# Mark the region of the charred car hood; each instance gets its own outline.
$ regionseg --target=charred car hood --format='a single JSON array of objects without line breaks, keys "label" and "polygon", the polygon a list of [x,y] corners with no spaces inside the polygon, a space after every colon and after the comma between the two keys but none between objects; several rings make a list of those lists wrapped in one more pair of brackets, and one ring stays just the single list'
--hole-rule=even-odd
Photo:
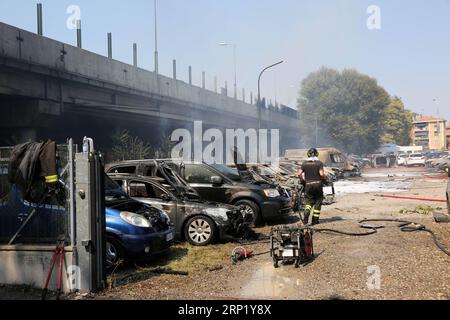
[{"label": "charred car hood", "polygon": [[143,216],[150,221],[151,225],[157,230],[166,230],[170,225],[169,219],[163,211],[157,208],[130,198],[120,187],[120,186],[113,181],[105,174],[105,207],[116,210],[120,213],[124,211],[139,214]]}]

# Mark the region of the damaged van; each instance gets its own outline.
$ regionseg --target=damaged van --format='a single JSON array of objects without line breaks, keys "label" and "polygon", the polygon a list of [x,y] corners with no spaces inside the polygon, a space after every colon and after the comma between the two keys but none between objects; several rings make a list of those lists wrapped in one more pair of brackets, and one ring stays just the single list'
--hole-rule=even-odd
[{"label": "damaged van", "polygon": [[[352,177],[361,176],[361,170],[359,166],[355,163],[351,161],[339,150],[335,148],[319,148],[319,160],[323,162],[324,166],[330,168],[334,171],[337,176],[342,177]],[[288,160],[296,160],[303,161],[307,159],[307,149],[295,149],[291,150],[287,150],[284,157]]]},{"label": "damaged van", "polygon": [[244,237],[251,231],[250,226],[253,219],[252,215],[238,207],[222,204],[203,201],[194,189],[184,193],[181,188],[176,188],[164,179],[159,177],[148,177],[117,173],[115,174],[109,174],[109,177],[119,185],[128,195],[134,199],[160,209],[167,213],[175,227],[175,238],[179,240],[186,240],[191,244],[195,246],[205,246],[210,244],[217,240],[231,240]]}]

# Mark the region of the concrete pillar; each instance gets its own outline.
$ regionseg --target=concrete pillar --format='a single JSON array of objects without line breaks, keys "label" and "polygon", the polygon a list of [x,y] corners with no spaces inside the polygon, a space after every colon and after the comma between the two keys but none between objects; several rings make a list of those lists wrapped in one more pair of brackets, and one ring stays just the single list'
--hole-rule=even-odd
[{"label": "concrete pillar", "polygon": [[244,103],[246,99],[245,92],[245,88],[243,88],[242,91],[242,100]]},{"label": "concrete pillar", "polygon": [[205,89],[206,87],[206,77],[205,72],[202,72],[202,88]]},{"label": "concrete pillar", "polygon": [[250,92],[250,104],[254,105],[253,104],[253,92]]}]

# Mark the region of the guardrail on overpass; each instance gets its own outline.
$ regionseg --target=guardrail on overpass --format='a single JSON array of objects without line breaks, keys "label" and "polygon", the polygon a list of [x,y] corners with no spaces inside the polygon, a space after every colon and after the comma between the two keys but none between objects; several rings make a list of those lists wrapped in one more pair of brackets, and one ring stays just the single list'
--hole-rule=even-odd
[{"label": "guardrail on overpass", "polygon": [[[72,74],[96,81],[112,84],[118,87],[140,92],[146,95],[165,97],[183,102],[189,105],[206,106],[212,110],[216,109],[247,117],[258,118],[258,107],[254,105],[183,82],[121,62],[48,38],[2,23],[0,23],[0,58],[11,59],[51,69],[57,73]],[[281,108],[263,108],[261,117],[263,121],[270,122],[292,128],[298,127],[298,112],[283,105]],[[0,94],[3,89],[0,85]]]}]

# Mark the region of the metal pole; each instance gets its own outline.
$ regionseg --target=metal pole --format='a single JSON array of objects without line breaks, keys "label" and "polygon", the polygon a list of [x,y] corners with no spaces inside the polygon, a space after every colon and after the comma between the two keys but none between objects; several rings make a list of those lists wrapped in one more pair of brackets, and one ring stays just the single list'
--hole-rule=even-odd
[{"label": "metal pole", "polygon": [[192,66],[189,66],[189,84],[192,85]]},{"label": "metal pole", "polygon": [[177,77],[177,63],[175,59],[173,61],[173,79],[175,79],[176,81]]},{"label": "metal pole", "polygon": [[205,89],[206,87],[206,76],[205,72],[202,72],[202,88]]},{"label": "metal pole", "polygon": [[258,111],[258,121],[259,129],[261,129],[261,108],[262,110],[261,101],[261,78],[265,71],[278,65],[283,63],[285,61],[280,61],[280,62],[273,64],[263,69],[260,74],[258,78],[258,99],[257,103]]},{"label": "metal pole", "polygon": [[108,51],[108,58],[111,59],[112,59],[112,33],[108,33],[107,35]]},{"label": "metal pole", "polygon": [[234,64],[234,98],[237,99],[237,61],[236,50],[236,46],[237,45],[233,44],[233,48]]},{"label": "metal pole", "polygon": [[77,20],[77,46],[78,48],[82,48],[82,35],[81,24],[81,20]]},{"label": "metal pole", "polygon": [[137,49],[137,45],[135,42],[133,45],[133,63],[134,67],[137,67],[138,66],[138,62],[137,60],[138,56]]},{"label": "metal pole", "polygon": [[157,0],[154,0],[154,14],[155,32],[155,73],[158,73],[159,71],[158,50],[158,35],[157,30],[158,32],[157,23]]},{"label": "metal pole", "polygon": [[42,9],[42,5],[43,4],[39,3],[37,5],[37,31],[38,35],[42,36],[43,34],[43,18]]}]

